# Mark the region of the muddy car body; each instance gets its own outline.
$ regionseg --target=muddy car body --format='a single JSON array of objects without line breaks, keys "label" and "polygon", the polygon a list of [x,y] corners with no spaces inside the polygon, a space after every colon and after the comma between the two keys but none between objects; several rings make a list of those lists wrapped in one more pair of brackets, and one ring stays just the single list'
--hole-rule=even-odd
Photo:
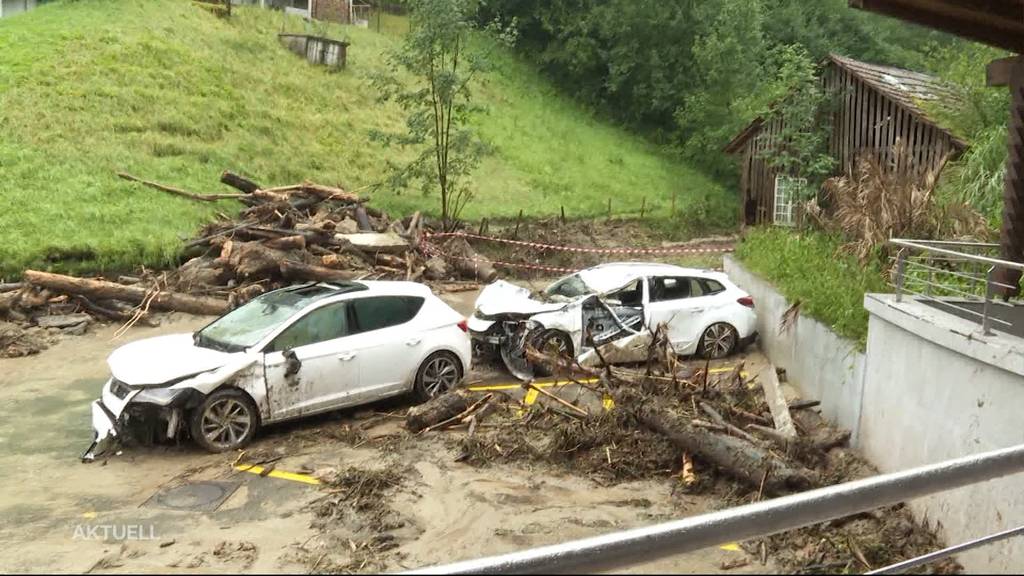
[{"label": "muddy car body", "polygon": [[144,339],[116,349],[107,360],[112,374],[92,408],[95,439],[83,458],[90,459],[104,450],[111,440],[129,438],[147,441],[187,435],[211,452],[239,448],[249,441],[260,426],[411,393],[423,400],[444,392],[459,382],[471,365],[471,347],[464,319],[423,285],[406,282],[362,282],[342,284],[307,284],[267,293],[223,316],[197,332]]},{"label": "muddy car body", "polygon": [[711,358],[724,357],[744,347],[756,338],[756,317],[752,298],[736,286],[722,273],[661,264],[617,263],[597,266],[559,279],[537,295],[503,280],[490,285],[478,297],[475,314],[469,321],[470,333],[479,352],[498,354],[512,373],[521,379],[532,379],[540,369],[525,359],[527,346],[551,353],[567,354],[576,357],[584,364],[594,364],[598,357],[593,348],[606,352],[610,362],[626,362],[639,360],[655,330],[663,325],[675,353],[686,356],[698,354]]}]

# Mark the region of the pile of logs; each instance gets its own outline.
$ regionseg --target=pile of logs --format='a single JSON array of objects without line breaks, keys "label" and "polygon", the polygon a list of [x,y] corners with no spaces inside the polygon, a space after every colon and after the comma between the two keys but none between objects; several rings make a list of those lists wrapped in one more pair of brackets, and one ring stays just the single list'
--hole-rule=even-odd
[{"label": "pile of logs", "polygon": [[[541,437],[568,425],[577,430],[590,428],[593,432],[573,449],[576,458],[584,458],[587,451],[597,451],[600,457],[607,453],[609,465],[616,442],[635,432],[646,438],[666,440],[679,453],[668,457],[682,464],[682,474],[692,481],[694,460],[702,467],[720,471],[759,496],[775,496],[804,490],[824,484],[826,456],[830,450],[846,446],[850,433],[814,423],[804,427],[794,424],[795,413],[816,406],[817,402],[787,405],[772,366],[751,378],[740,364],[728,373],[712,375],[706,363],[700,367],[662,363],[658,360],[668,356],[652,350],[651,361],[642,369],[604,367],[586,368],[566,358],[559,359],[531,350],[527,353],[533,361],[546,365],[564,381],[575,381],[577,386],[611,399],[619,416],[618,425],[630,428],[610,434],[601,431],[609,419],[568,399],[578,402],[587,394],[569,393],[562,396],[526,382],[523,386],[543,393],[542,413],[555,419],[554,425],[540,426],[536,420],[522,417],[494,425],[494,439],[483,441],[497,446],[494,457],[505,456],[514,446],[516,431],[528,423],[533,436],[526,437],[527,452],[537,453],[537,446],[551,445]],[[469,434],[488,413],[482,410],[493,398],[460,388],[408,411],[405,427],[419,433],[469,425]],[[552,461],[564,462],[568,456],[560,449],[549,455]],[[658,338],[650,346],[658,347]]]},{"label": "pile of logs", "polygon": [[441,247],[445,257],[427,255],[420,248],[422,237],[435,229],[435,223],[417,213],[398,220],[368,205],[367,200],[340,188],[309,182],[287,186],[268,188],[237,174],[224,171],[220,181],[239,193],[199,194],[121,173],[120,178],[195,202],[237,201],[245,206],[236,216],[221,215],[182,246],[183,264],[176,269],[163,271],[144,270],[135,275],[110,278],[82,278],[31,270],[25,271],[22,283],[0,284],[0,319],[26,327],[82,330],[93,319],[122,322],[149,322],[150,311],[174,311],[204,315],[219,315],[261,294],[285,285],[307,282],[340,282],[360,280],[406,280],[430,283],[435,290],[448,291],[472,288],[496,278],[494,267],[460,238]]}]

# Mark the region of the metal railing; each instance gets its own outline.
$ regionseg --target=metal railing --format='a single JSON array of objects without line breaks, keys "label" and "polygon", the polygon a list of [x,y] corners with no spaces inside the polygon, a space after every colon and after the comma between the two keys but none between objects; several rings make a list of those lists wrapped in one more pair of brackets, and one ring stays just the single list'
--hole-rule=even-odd
[{"label": "metal railing", "polygon": [[[683,553],[693,552],[726,543],[767,536],[852,515],[1024,471],[1024,444],[1014,447],[961,458],[897,473],[882,475],[671,522],[498,556],[421,569],[407,574],[486,574],[596,572],[642,564]],[[910,562],[931,562],[957,552],[1017,535],[1020,531],[1009,531],[945,550]],[[912,567],[903,563],[883,569],[887,573]]]},{"label": "metal railing", "polygon": [[997,257],[999,246],[995,244],[970,242],[936,241],[893,239],[889,243],[899,250],[893,258],[895,264],[890,284],[894,288],[897,302],[902,301],[905,295],[910,295],[921,301],[929,302],[979,324],[984,334],[991,335],[993,324],[1003,329],[1012,327],[1012,322],[995,316],[995,307],[1013,305],[996,297],[1005,291],[1015,292],[1017,288],[1000,280],[999,271],[1015,270],[1024,272],[1024,264],[1003,260]]}]

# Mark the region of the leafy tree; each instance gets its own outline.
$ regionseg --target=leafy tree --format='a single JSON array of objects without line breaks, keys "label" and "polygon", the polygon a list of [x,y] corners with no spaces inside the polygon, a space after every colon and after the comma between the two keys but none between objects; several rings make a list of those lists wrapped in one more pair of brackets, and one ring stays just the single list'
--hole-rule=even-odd
[{"label": "leafy tree", "polygon": [[835,160],[829,152],[828,143],[831,132],[830,119],[833,108],[832,97],[827,94],[820,81],[816,64],[801,45],[780,47],[773,52],[773,58],[777,60],[778,71],[768,92],[780,99],[772,104],[765,116],[765,121],[783,120],[781,129],[777,134],[775,144],[765,151],[764,158],[771,167],[783,173],[808,180],[807,193],[814,193],[835,168]]},{"label": "leafy tree", "polygon": [[[471,116],[482,109],[473,103],[472,86],[487,65],[486,55],[478,50],[472,36],[476,14],[476,4],[471,0],[410,0],[406,3],[411,11],[411,27],[401,47],[390,59],[390,71],[374,79],[383,99],[394,99],[406,112],[405,131],[397,134],[375,134],[379,139],[419,150],[419,154],[406,166],[392,166],[392,185],[404,187],[417,181],[424,194],[439,192],[441,216],[446,230],[457,226],[461,212],[474,195],[468,177],[477,166],[487,149],[470,125]],[[502,32],[502,38],[511,43],[515,34]],[[402,82],[402,74],[413,79],[411,86]]]}]

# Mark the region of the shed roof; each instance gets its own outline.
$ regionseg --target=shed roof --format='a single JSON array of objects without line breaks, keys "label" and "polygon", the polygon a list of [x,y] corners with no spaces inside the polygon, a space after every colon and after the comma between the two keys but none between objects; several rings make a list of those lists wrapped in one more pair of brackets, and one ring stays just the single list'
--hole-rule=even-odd
[{"label": "shed roof", "polygon": [[[893,67],[867,63],[835,54],[831,54],[824,60],[823,65],[834,65],[847,71],[873,89],[894,101],[920,120],[935,127],[948,135],[959,147],[966,147],[966,142],[950,129],[938,123],[925,108],[926,103],[948,108],[952,107],[962,98],[956,88],[936,77],[921,73]],[[735,137],[725,148],[726,153],[736,153],[749,138],[756,134],[764,120],[763,116],[757,118]]]}]

